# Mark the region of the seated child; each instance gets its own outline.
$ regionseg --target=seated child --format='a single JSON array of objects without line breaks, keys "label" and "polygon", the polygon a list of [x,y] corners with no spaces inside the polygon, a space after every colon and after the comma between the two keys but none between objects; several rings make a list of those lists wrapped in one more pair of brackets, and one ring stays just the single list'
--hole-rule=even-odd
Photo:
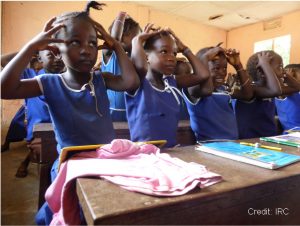
[{"label": "seated child", "polygon": [[[149,24],[145,27],[144,32],[135,37],[132,42],[132,51],[131,58],[138,72],[141,82],[140,87],[133,92],[129,92],[125,94],[126,102],[126,107],[130,132],[132,141],[157,140],[167,140],[166,147],[171,147],[177,144],[176,139],[176,134],[180,108],[180,97],[181,93],[177,88],[189,87],[197,84],[207,78],[209,75],[207,68],[199,61],[189,48],[184,45],[174,33],[170,29],[166,30],[153,30],[153,24]],[[174,76],[176,65],[176,57],[177,53],[182,53],[189,61],[193,68],[193,73],[189,73],[178,76]]]},{"label": "seated child", "polygon": [[[221,139],[226,139],[233,140],[238,139],[238,130],[233,108],[232,105],[232,98],[245,99],[250,99],[252,96],[252,90],[250,86],[250,80],[240,61],[240,53],[234,49],[225,50],[218,46],[205,48],[198,51],[197,56],[200,60],[205,61],[208,66],[210,73],[209,79],[201,84],[184,91],[186,104],[190,115],[191,127],[195,134],[197,141],[203,141]],[[227,74],[227,67],[228,63],[233,66],[237,73],[235,77],[239,84],[232,87],[226,86],[225,81]]]},{"label": "seated child", "polygon": [[289,95],[286,95],[282,97],[275,98],[275,102],[277,113],[280,123],[283,128],[283,130],[288,130],[292,129],[296,127],[300,127],[300,92],[299,94],[300,88],[300,64],[290,64],[285,67],[285,70],[286,68],[284,79],[284,83],[291,87],[295,87],[295,92]]},{"label": "seated child", "polygon": [[[139,34],[141,29],[138,23],[131,18],[126,12],[119,12],[116,18],[112,24],[109,28],[110,33],[112,37],[119,41],[129,57],[131,54],[131,42],[134,37]],[[124,94],[124,92],[120,92],[111,90],[107,90],[107,94],[110,102],[110,111],[113,121],[127,121]],[[104,49],[102,52],[102,57],[101,72],[110,72],[114,74],[119,76],[121,73],[121,69],[118,62],[116,54],[114,51]]]},{"label": "seated child", "polygon": [[[104,29],[100,24],[92,20],[89,16],[89,12],[90,6],[100,10],[102,4],[92,1],[88,3],[85,12],[73,12],[64,14],[58,17],[53,18],[47,22],[42,32],[24,46],[20,52],[10,62],[1,73],[1,84],[2,98],[6,99],[29,98],[43,95],[48,106],[54,129],[57,145],[57,150],[60,154],[61,149],[65,147],[93,144],[102,144],[111,142],[115,136],[112,122],[109,110],[109,104],[106,92],[106,88],[121,91],[129,91],[136,90],[139,85],[139,80],[135,68],[119,43],[112,38]],[[49,49],[56,54],[61,54],[66,67],[66,72],[59,74],[46,74],[40,75],[31,79],[20,79],[20,75],[25,68],[34,52]],[[90,72],[96,63],[98,51],[101,47],[98,44],[98,38],[104,39],[103,47],[113,49],[117,54],[119,62],[122,72],[122,76],[114,76],[110,73],[102,73],[102,76]],[[52,213],[46,203],[42,207],[36,218],[38,224],[49,224],[52,218]],[[51,172],[52,180],[56,177],[57,171],[58,161],[55,161]]]},{"label": "seated child", "polygon": [[239,138],[242,139],[253,138],[265,136],[272,136],[277,135],[277,128],[275,122],[275,110],[274,97],[278,96],[282,94],[282,89],[278,78],[282,76],[282,59],[276,52],[267,50],[269,51],[264,51],[253,54],[248,60],[247,65],[247,70],[253,81],[254,99],[247,101],[236,100],[235,109],[239,132]]}]

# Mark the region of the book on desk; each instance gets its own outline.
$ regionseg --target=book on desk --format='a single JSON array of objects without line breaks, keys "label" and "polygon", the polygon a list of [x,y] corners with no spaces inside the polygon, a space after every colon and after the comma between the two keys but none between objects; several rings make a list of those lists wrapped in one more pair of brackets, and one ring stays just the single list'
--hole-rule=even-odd
[{"label": "book on desk", "polygon": [[248,146],[233,142],[214,142],[202,144],[196,147],[196,150],[212,154],[226,158],[246,163],[250,164],[269,169],[275,169],[291,164],[295,162],[300,161],[300,156],[290,154],[266,149],[257,147]]},{"label": "book on desk", "polygon": [[260,140],[281,144],[300,148],[300,132],[294,132],[292,133],[281,135],[268,137],[264,137],[260,138]]}]

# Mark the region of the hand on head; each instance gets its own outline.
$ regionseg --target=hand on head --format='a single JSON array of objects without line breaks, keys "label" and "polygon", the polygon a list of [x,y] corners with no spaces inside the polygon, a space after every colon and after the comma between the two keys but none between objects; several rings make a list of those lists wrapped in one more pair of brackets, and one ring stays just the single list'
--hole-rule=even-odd
[{"label": "hand on head", "polygon": [[29,45],[33,46],[34,50],[37,51],[45,50],[49,50],[56,54],[59,53],[59,52],[58,48],[54,45],[52,44],[59,43],[64,43],[64,40],[62,39],[54,38],[54,36],[59,30],[65,26],[64,24],[59,24],[53,25],[53,24],[56,19],[56,17],[55,17],[51,19],[45,24],[45,25],[42,32],[36,36],[33,40],[30,41]]},{"label": "hand on head", "polygon": [[169,32],[174,38],[175,39],[178,50],[178,52],[182,53],[186,48],[187,50],[187,46],[183,44],[183,43],[170,28],[168,28],[164,29],[164,30]]},{"label": "hand on head", "polygon": [[202,56],[205,58],[209,61],[215,60],[215,59],[219,58],[219,54],[222,53],[224,53],[225,56],[225,50],[221,47],[214,47],[210,49]]},{"label": "hand on head", "polygon": [[142,33],[141,33],[134,38],[134,40],[139,40],[143,43],[148,39],[153,36],[157,34],[162,31],[160,27],[155,28],[153,23],[148,23],[145,27]]},{"label": "hand on head", "polygon": [[225,52],[228,63],[232,65],[234,67],[236,67],[240,65],[241,64],[240,57],[240,52],[238,50],[234,49],[226,49]]},{"label": "hand on head", "polygon": [[263,64],[270,64],[270,63],[272,59],[272,57],[270,53],[268,52],[262,52],[257,54],[258,60],[258,62],[256,68],[262,67]]}]

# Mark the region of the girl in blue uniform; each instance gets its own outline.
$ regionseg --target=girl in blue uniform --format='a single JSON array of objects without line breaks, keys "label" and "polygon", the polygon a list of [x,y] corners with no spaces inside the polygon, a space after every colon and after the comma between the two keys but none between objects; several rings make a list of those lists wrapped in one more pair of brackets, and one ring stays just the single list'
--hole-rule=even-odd
[{"label": "girl in blue uniform", "polygon": [[[121,43],[124,49],[129,57],[131,53],[131,42],[134,37],[141,31],[140,27],[138,23],[126,14],[126,12],[119,12],[116,18],[112,24],[109,29],[111,36]],[[125,105],[124,92],[120,92],[111,90],[107,90],[107,94],[109,99],[110,105],[110,111],[113,121],[127,121],[126,114],[126,109]],[[110,72],[118,76],[121,74],[121,69],[115,52],[110,50],[102,50],[102,57],[101,72]]]},{"label": "girl in blue uniform", "polygon": [[[232,105],[232,98],[249,99],[252,97],[252,90],[250,86],[250,80],[240,61],[239,52],[234,49],[230,49],[226,51],[217,46],[218,47],[210,47],[202,49],[197,53],[197,57],[202,60],[204,59],[208,59],[208,65],[210,72],[210,78],[204,83],[184,91],[186,104],[190,115],[191,127],[195,134],[197,141],[203,141],[221,139],[228,139],[233,140],[238,139],[238,132],[237,125]],[[227,75],[227,64],[229,63],[234,67],[237,73],[236,78],[236,83],[233,87],[225,86],[225,79]]]},{"label": "girl in blue uniform", "polygon": [[279,79],[283,74],[281,57],[273,51],[264,51],[253,54],[249,59],[247,63],[247,70],[253,81],[254,98],[249,101],[243,101],[237,100],[235,106],[235,111],[238,124],[239,134],[239,138],[242,139],[252,138],[266,136],[272,136],[277,134],[277,128],[275,122],[275,108],[274,97],[281,95],[283,89],[279,81]]},{"label": "girl in blue uniform", "polygon": [[[148,24],[145,28],[144,32],[137,36],[133,39],[131,56],[139,75],[141,82],[140,87],[133,92],[127,92],[126,97],[126,107],[131,138],[134,141],[160,140],[162,139],[167,140],[166,147],[171,147],[177,144],[176,139],[176,134],[180,108],[180,97],[181,93],[177,88],[189,87],[198,84],[209,76],[208,70],[196,57],[176,36],[171,30],[157,30],[153,31],[153,24]],[[176,53],[181,52],[189,61],[193,68],[193,73],[183,75],[176,77],[174,73],[176,66]]]},{"label": "girl in blue uniform", "polygon": [[278,117],[281,125],[284,131],[297,128],[299,129],[300,127],[300,92],[299,94],[300,88],[300,64],[290,64],[285,67],[286,71],[284,78],[284,83],[288,86],[294,88],[294,93],[287,95],[281,97],[275,98],[275,103]]},{"label": "girl in blue uniform", "polygon": [[[112,122],[109,111],[109,104],[106,92],[106,88],[122,91],[131,91],[136,89],[139,84],[138,76],[131,62],[124,51],[121,45],[108,34],[101,25],[90,18],[88,13],[90,6],[97,8],[101,8],[101,4],[94,2],[88,2],[87,11],[81,12],[71,12],[50,20],[45,26],[43,31],[25,46],[17,55],[4,69],[1,73],[1,78],[2,98],[7,99],[26,98],[44,95],[51,117],[57,142],[57,150],[59,153],[61,149],[68,146],[94,144],[109,143],[114,137],[114,132]],[[60,53],[66,67],[66,72],[59,74],[44,74],[32,79],[28,79],[20,80],[20,75],[28,63],[33,53],[46,49],[50,50],[56,54]],[[98,44],[98,37],[104,40],[102,47],[113,49],[117,54],[122,72],[122,76],[115,77],[110,73],[104,73],[100,76],[90,72],[96,62],[99,47]],[[49,224],[52,217],[50,208],[45,203],[36,218],[38,224]],[[52,179],[56,176],[58,161],[53,164]]]}]

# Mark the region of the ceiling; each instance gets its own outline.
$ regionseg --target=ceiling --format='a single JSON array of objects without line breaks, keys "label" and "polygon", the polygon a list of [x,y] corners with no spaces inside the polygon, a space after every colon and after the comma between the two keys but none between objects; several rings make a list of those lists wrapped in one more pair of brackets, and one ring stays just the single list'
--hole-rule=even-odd
[{"label": "ceiling", "polygon": [[[283,15],[290,12],[300,10],[300,1],[135,1],[135,3],[149,7],[158,10],[184,17],[200,22],[204,24],[228,30],[246,25],[263,21],[267,21]],[[214,20],[209,20],[209,17],[216,16],[219,15],[224,15]]]}]

